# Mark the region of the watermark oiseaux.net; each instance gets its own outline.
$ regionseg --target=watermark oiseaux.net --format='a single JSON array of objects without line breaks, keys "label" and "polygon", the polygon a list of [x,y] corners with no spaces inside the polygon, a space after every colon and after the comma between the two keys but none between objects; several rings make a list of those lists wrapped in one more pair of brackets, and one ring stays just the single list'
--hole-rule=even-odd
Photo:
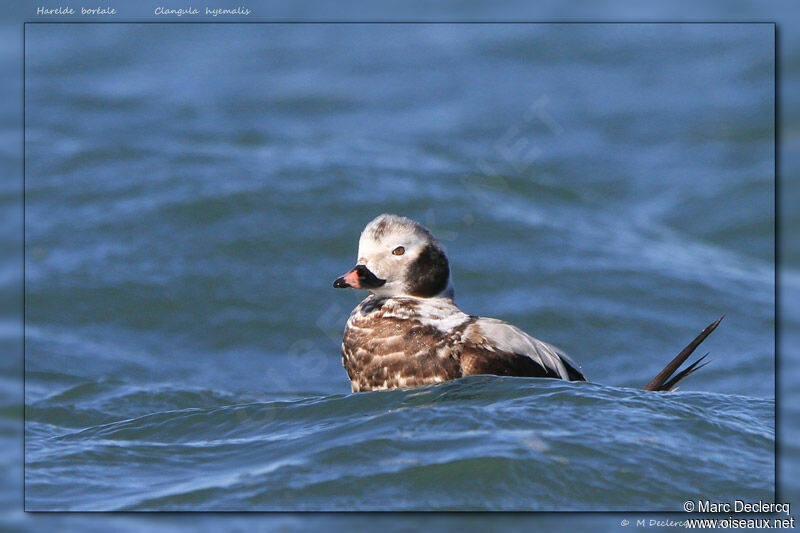
[{"label": "watermark oiseaux.net", "polygon": [[795,518],[790,515],[790,503],[754,502],[748,502],[741,500],[736,500],[732,502],[715,502],[708,500],[686,500],[683,505],[684,511],[688,513],[741,513],[780,514],[785,516],[768,518],[739,516],[727,516],[723,518],[687,518],[679,520],[671,519],[637,519],[633,520],[623,519],[619,524],[624,527],[630,525],[638,527],[676,527],[694,529],[795,529]]},{"label": "watermark oiseaux.net", "polygon": [[636,519],[634,523],[626,519],[620,522],[621,526],[635,525],[637,527],[675,527],[691,529],[794,529],[795,517],[783,518],[744,518],[731,516],[722,519],[712,518],[701,518],[680,520],[658,519]]}]

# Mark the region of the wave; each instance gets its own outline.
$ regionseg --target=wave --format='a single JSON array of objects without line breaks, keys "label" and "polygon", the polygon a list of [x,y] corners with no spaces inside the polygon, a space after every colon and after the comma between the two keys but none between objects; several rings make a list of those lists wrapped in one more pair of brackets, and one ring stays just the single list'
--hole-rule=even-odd
[{"label": "wave", "polygon": [[[725,500],[770,498],[774,489],[774,404],[773,400],[707,393],[656,393],[584,383],[566,383],[552,380],[479,376],[417,389],[236,403],[234,395],[208,390],[131,390],[109,399],[107,386],[83,385],[27,406],[27,509],[116,510],[429,510],[678,510],[685,499],[714,495]],[[115,406],[143,403],[161,408],[141,415],[111,420]],[[51,480],[55,475],[69,477],[74,483],[68,496]],[[94,416],[99,423],[78,428],[71,421],[88,422]],[[117,475],[124,472],[127,482],[120,488]],[[63,406],[58,414],[53,403]]]}]

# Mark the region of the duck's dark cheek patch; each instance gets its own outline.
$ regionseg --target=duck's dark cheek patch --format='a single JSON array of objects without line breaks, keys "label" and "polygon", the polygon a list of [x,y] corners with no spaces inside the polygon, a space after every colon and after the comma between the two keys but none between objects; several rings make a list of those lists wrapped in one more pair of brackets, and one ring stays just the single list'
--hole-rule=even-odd
[{"label": "duck's dark cheek patch", "polygon": [[419,297],[433,297],[446,289],[449,277],[449,265],[446,255],[437,247],[429,244],[425,247],[417,258],[410,266],[407,275],[410,285],[410,294]]}]

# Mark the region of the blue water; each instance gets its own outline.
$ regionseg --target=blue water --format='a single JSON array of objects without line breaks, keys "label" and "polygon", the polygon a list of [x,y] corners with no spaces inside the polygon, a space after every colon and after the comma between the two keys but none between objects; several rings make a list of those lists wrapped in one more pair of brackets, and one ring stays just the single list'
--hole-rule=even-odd
[{"label": "blue water", "polygon": [[[25,501],[27,510],[474,510],[679,510],[686,498],[773,500],[775,479],[773,26],[769,25],[268,25],[246,26],[28,25],[26,32],[26,218]],[[420,389],[351,395],[338,350],[344,321],[360,295],[332,290],[331,281],[353,264],[360,228],[385,210],[411,216],[428,225],[448,248],[459,305],[469,313],[503,318],[564,349],[581,364],[591,384],[536,379],[477,377]],[[727,318],[703,346],[715,361],[670,395],[638,391],[705,325],[725,312]]]},{"label": "blue water", "polygon": [[[468,510],[667,509],[666,502],[702,498],[707,494],[723,499],[729,494],[752,501],[769,497],[773,489],[774,403],[770,400],[712,393],[656,394],[591,384],[480,376],[420,389],[363,394],[312,396],[296,400],[257,401],[212,390],[133,388],[120,382],[80,385],[28,408],[27,481],[30,508],[131,509],[248,509],[343,510],[420,509]],[[93,494],[90,501],[71,503],[51,480],[62,476],[71,477],[70,494]],[[98,478],[127,480],[110,490],[98,487]],[[131,407],[112,416],[99,415],[110,405]],[[82,406],[88,397],[97,407],[91,411]],[[743,473],[763,475],[741,481]],[[62,429],[54,436],[53,425]]]}]

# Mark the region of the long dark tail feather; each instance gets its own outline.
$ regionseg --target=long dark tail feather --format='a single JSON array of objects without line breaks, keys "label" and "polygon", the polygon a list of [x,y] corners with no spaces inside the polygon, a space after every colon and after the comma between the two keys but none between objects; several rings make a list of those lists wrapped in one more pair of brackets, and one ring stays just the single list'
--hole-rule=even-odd
[{"label": "long dark tail feather", "polygon": [[703,364],[699,364],[708,354],[705,355],[674,376],[672,376],[697,347],[719,324],[726,315],[723,315],[708,326],[691,342],[649,383],[644,388],[644,390],[661,391],[667,391],[671,390],[683,379],[710,363],[712,361],[707,361]]},{"label": "long dark tail feather", "polygon": [[702,364],[698,364],[708,356],[708,352],[699,359],[693,363],[688,367],[677,374],[674,377],[664,384],[661,390],[668,391],[672,390],[682,380],[693,373],[709,364],[711,360],[707,361]]}]

